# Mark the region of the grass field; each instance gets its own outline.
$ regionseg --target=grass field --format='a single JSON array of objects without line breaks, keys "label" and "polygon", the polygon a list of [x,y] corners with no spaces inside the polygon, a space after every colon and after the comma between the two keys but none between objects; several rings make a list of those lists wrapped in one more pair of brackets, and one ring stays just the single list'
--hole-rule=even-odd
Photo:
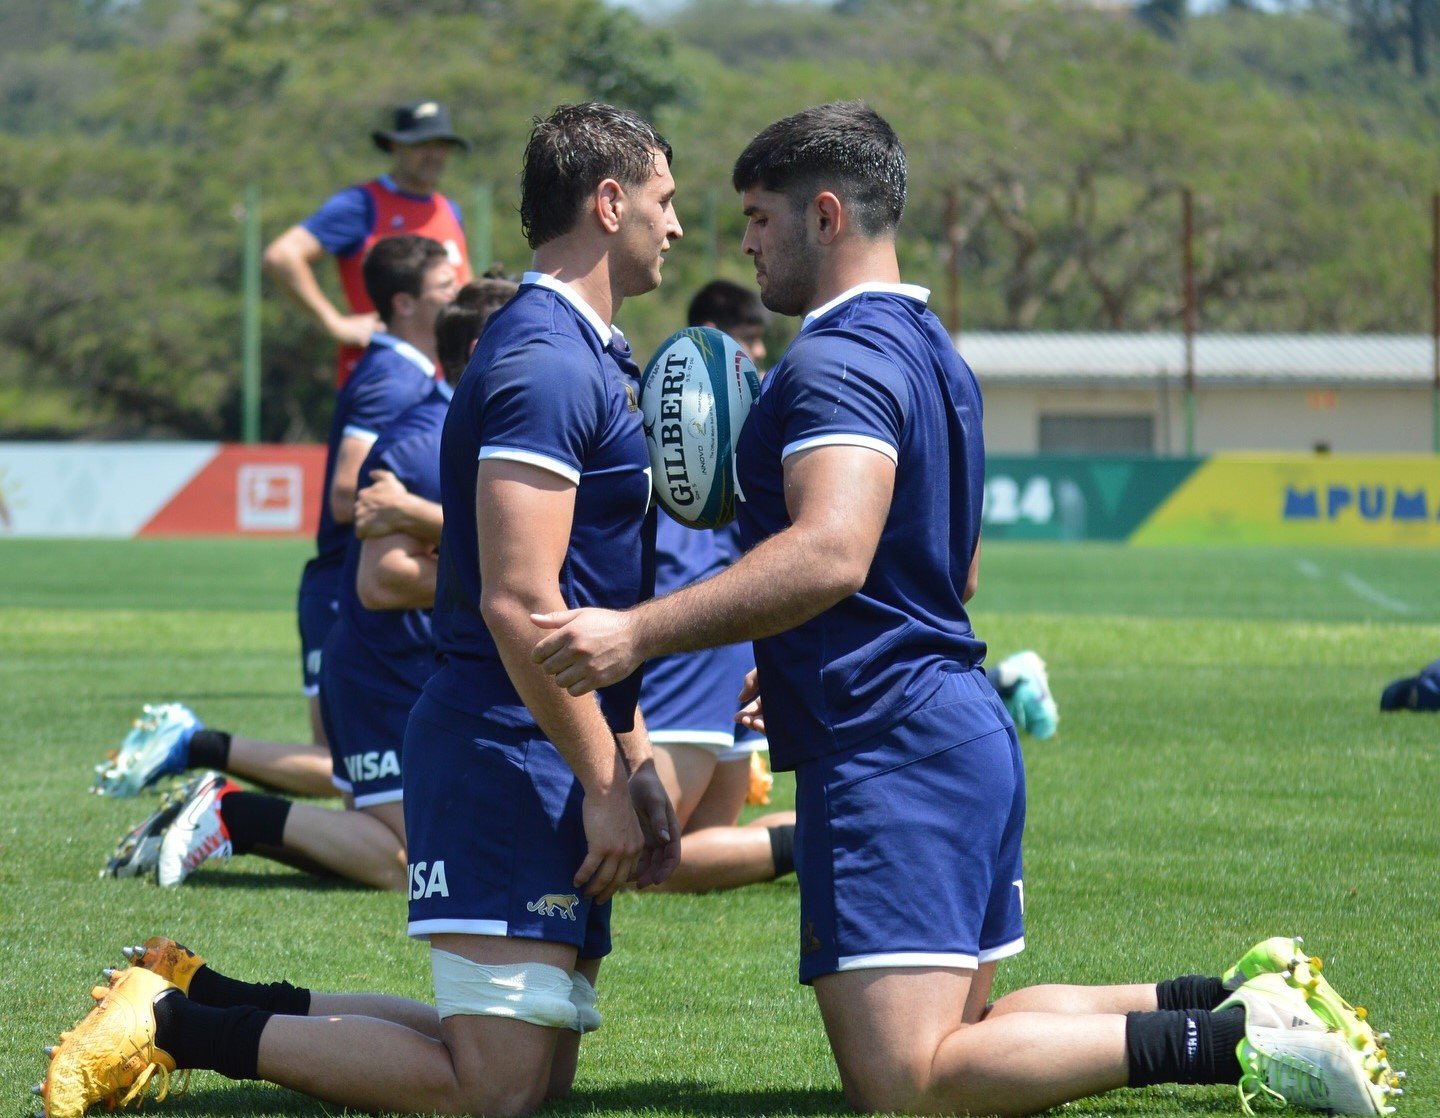
[{"label": "grass field", "polygon": [[[1001,967],[1000,988],[1050,981],[1137,981],[1220,969],[1259,937],[1301,932],[1335,984],[1393,1033],[1392,1058],[1411,1073],[1400,1116],[1440,1116],[1440,1034],[1434,984],[1440,963],[1440,717],[1377,714],[1380,686],[1440,655],[1440,581],[1433,552],[1149,551],[1107,547],[988,545],[975,623],[996,654],[1035,646],[1048,660],[1063,719],[1057,739],[1028,745],[1027,952]],[[183,698],[211,725],[284,740],[304,732],[291,602],[305,544],[242,542],[8,542],[0,543],[0,750],[0,976],[0,1116],[32,1113],[25,1092],[44,1073],[41,1047],[86,1010],[100,966],[119,964],[118,947],[163,930],[237,977],[429,997],[427,956],[403,934],[404,902],[246,858],[202,870],[178,890],[96,877],[115,840],[150,804],[87,796],[92,764],[121,737],[142,700]],[[615,903],[616,953],[601,976],[606,1028],[586,1042],[575,1092],[558,1114],[824,1115],[846,1113],[810,993],[796,984],[796,889],[791,880],[702,898],[624,896]],[[195,1115],[321,1115],[328,1109],[286,1090],[196,1073],[188,1095],[153,1107],[156,1113]],[[1115,1093],[1068,1107],[1072,1114],[1238,1114],[1233,1090],[1182,1088]]]}]

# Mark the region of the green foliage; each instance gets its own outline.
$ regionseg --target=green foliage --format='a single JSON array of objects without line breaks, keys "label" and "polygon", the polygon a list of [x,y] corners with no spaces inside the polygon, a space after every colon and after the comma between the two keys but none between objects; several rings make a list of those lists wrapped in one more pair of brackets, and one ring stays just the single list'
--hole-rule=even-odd
[{"label": "green foliage", "polygon": [[[1165,40],[1122,12],[1035,0],[846,0],[838,4],[695,0],[660,27],[596,0],[136,0],[66,4],[13,0],[0,7],[0,375],[5,435],[238,435],[241,204],[248,182],[261,186],[266,240],[308,214],[332,191],[385,169],[367,137],[393,103],[422,94],[445,99],[476,151],[452,164],[443,187],[467,209],[480,182],[494,186],[494,257],[518,273],[529,257],[515,219],[519,157],[533,117],[562,100],[609,98],[649,113],[674,144],[684,238],[671,253],[660,293],[626,303],[620,321],[642,354],[680,323],[687,296],[713,273],[748,280],[728,169],[747,139],[774,118],[820,100],[863,96],[895,122],[911,157],[910,205],[899,248],[907,277],[944,293],[952,239],[958,246],[966,328],[1175,329],[1180,321],[1179,200],[1182,186],[1195,191],[1200,327],[1210,330],[1422,331],[1429,328],[1428,200],[1440,177],[1433,135],[1440,109],[1440,80],[1357,54],[1343,19],[1319,9],[1265,13],[1234,7],[1187,19],[1182,35]],[[317,438],[328,425],[332,351],[327,339],[271,289],[263,311],[263,436],[272,439]]]}]

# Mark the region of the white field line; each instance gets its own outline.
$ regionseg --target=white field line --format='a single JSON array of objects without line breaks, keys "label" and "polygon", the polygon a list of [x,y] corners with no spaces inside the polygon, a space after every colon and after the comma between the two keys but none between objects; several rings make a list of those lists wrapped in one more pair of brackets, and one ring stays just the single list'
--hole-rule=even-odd
[{"label": "white field line", "polygon": [[1409,604],[1381,592],[1350,572],[1343,572],[1339,578],[1345,586],[1358,596],[1388,611],[1399,614],[1408,614],[1412,611]]},{"label": "white field line", "polygon": [[1318,566],[1309,560],[1301,559],[1295,560],[1295,566],[1300,573],[1308,578],[1315,579],[1320,577],[1322,572]]}]

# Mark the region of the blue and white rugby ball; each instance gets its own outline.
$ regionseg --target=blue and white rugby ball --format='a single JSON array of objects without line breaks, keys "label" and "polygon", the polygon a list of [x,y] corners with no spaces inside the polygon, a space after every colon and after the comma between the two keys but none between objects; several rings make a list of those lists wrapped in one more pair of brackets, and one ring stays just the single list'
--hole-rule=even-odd
[{"label": "blue and white rugby ball", "polygon": [[646,366],[641,378],[640,403],[656,498],[668,514],[682,524],[696,529],[720,527],[734,520],[736,486],[734,470],[735,445],[761,385],[753,362],[733,338],[713,327],[689,327],[674,334],[662,344]]}]

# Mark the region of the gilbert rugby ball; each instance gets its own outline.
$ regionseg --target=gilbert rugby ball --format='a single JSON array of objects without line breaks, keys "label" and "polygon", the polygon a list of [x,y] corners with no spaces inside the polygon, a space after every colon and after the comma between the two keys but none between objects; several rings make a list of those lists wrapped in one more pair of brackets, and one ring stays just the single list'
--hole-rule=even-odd
[{"label": "gilbert rugby ball", "polygon": [[723,526],[734,519],[736,486],[734,471],[735,447],[747,415],[758,394],[760,382],[753,362],[733,338],[712,327],[689,327],[674,334],[660,346],[641,376],[640,403],[655,496],[667,513],[686,526],[699,529]]}]

